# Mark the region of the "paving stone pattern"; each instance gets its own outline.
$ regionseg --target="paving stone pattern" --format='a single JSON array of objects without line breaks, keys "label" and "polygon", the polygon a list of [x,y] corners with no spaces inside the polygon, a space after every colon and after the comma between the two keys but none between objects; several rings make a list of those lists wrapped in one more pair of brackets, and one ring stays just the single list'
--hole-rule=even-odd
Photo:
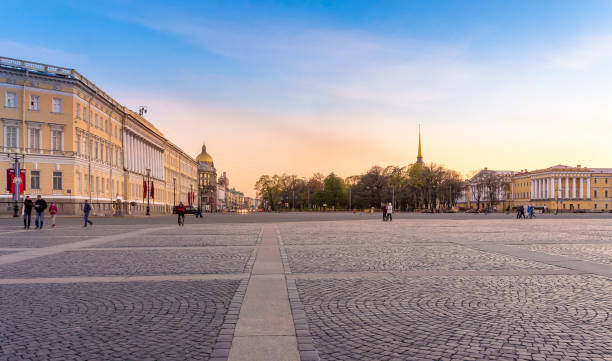
[{"label": "paving stone pattern", "polygon": [[534,251],[543,252],[549,254],[564,256],[581,259],[604,264],[612,264],[612,243],[608,244],[582,244],[578,245],[574,244],[569,245],[565,244],[557,245],[544,245],[540,244],[536,245],[522,246],[522,248],[528,249]]},{"label": "paving stone pattern", "polygon": [[503,277],[433,277],[373,280],[296,280],[297,286],[315,346],[322,360],[578,360],[612,360],[612,285],[609,280],[593,276],[507,276]]},{"label": "paving stone pattern", "polygon": [[0,326],[0,360],[208,360],[211,355],[227,311],[240,281],[214,281],[176,282],[55,284],[15,285],[0,285],[0,312],[2,319]]},{"label": "paving stone pattern", "polygon": [[191,247],[218,246],[252,246],[256,244],[258,240],[258,234],[218,234],[196,235],[186,235],[178,234],[173,236],[163,235],[145,235],[140,237],[128,238],[108,243],[104,243],[101,247],[143,247],[147,246],[152,247],[178,247],[187,246]]},{"label": "paving stone pattern", "polygon": [[323,246],[309,247],[285,247],[291,271],[295,273],[313,273],[371,271],[402,271],[425,270],[490,270],[513,269],[556,269],[556,267],[540,263],[523,260],[509,256],[483,252],[456,245],[437,246],[433,245],[406,245],[402,246],[382,245],[375,246],[345,246],[327,247]]},{"label": "paving stone pattern", "polygon": [[179,250],[175,249],[163,250],[89,250],[65,252],[11,264],[0,266],[0,277],[44,277],[67,276],[101,276],[136,275],[193,274],[211,274],[248,272],[247,267],[251,258],[255,256],[253,248],[246,248],[216,249],[199,249]]}]

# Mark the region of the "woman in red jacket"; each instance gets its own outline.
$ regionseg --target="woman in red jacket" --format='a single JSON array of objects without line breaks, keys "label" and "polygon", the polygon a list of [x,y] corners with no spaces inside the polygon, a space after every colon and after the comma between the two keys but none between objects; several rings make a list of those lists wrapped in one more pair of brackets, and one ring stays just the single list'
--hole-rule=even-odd
[{"label": "woman in red jacket", "polygon": [[51,202],[50,205],[49,210],[50,216],[51,214],[52,228],[56,227],[55,226],[55,223],[56,217],[58,210],[56,205],[55,202]]}]

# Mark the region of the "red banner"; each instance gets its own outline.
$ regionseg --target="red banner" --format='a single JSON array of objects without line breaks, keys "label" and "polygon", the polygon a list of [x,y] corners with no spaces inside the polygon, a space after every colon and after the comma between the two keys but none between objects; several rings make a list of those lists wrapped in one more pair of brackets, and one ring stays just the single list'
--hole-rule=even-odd
[{"label": "red banner", "polygon": [[150,190],[150,196],[153,200],[154,198],[154,183],[152,180],[150,186],[151,187]]},{"label": "red banner", "polygon": [[[7,180],[6,189],[8,193],[14,194],[15,192],[15,186],[14,181],[15,175],[15,171],[13,168],[9,168],[8,170],[7,168]],[[24,169],[20,169],[20,176],[21,180],[20,189],[20,194],[24,194],[24,193],[26,186],[26,170]]]},{"label": "red banner", "polygon": [[143,200],[147,198],[147,185],[146,181],[143,176]]}]

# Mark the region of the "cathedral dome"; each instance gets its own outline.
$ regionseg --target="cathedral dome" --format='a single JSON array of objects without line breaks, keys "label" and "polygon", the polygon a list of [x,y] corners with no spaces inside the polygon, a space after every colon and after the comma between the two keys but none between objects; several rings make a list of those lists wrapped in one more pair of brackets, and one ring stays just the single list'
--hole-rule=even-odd
[{"label": "cathedral dome", "polygon": [[196,161],[199,163],[206,163],[213,164],[213,159],[206,151],[206,146],[204,143],[202,147],[202,152],[196,157]]}]

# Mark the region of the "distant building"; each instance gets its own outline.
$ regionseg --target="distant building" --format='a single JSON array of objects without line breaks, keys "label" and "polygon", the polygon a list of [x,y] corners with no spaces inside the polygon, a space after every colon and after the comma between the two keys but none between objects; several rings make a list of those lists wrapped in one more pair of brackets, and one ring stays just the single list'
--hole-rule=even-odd
[{"label": "distant building", "polygon": [[203,144],[201,153],[195,158],[198,165],[198,170],[199,200],[198,205],[203,210],[208,212],[216,210],[217,196],[217,177],[216,170],[214,166],[213,158],[207,153],[205,144]]},{"label": "distant building", "polygon": [[[491,203],[496,210],[512,209],[518,206],[532,206],[544,209],[564,211],[588,211],[593,212],[612,211],[612,168],[589,168],[578,165],[574,167],[563,165],[557,165],[548,168],[529,171],[523,169],[519,172],[511,171],[493,171],[484,169],[467,182],[467,187],[458,202],[459,207],[471,209],[480,208],[490,208]],[[493,201],[489,198],[493,194]]]}]

